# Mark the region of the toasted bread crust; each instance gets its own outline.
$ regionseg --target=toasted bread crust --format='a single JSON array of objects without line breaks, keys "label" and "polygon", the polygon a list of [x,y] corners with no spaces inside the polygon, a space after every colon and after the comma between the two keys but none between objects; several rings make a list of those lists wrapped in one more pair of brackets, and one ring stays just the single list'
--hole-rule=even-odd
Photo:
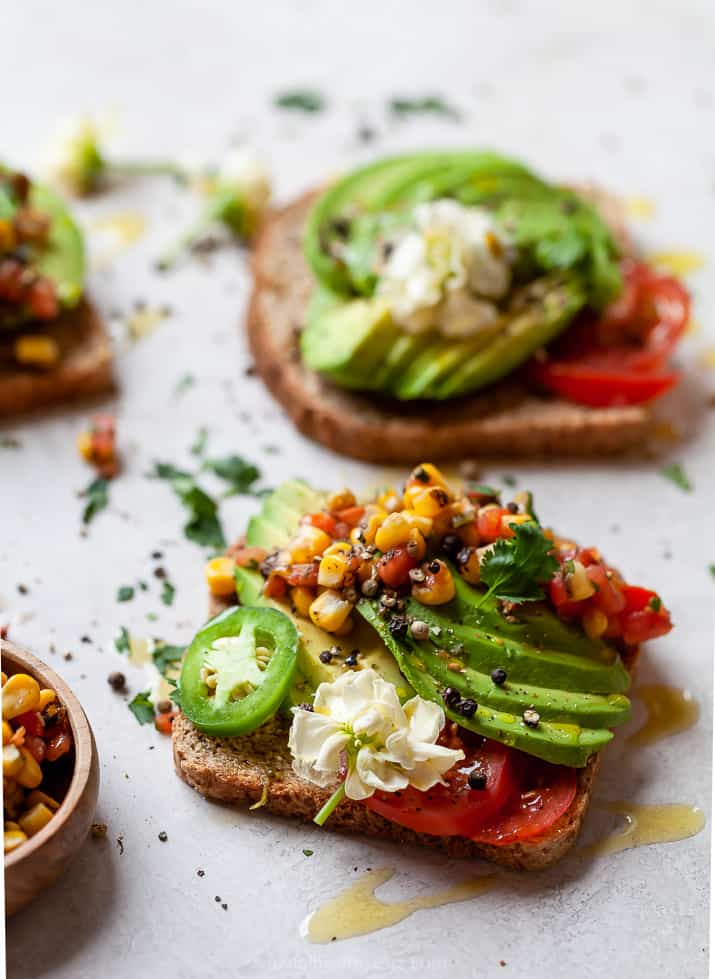
[{"label": "toasted bread crust", "polygon": [[306,216],[316,195],[310,192],[270,216],[257,241],[253,262],[255,283],[247,315],[248,339],[258,373],[300,431],[337,452],[375,463],[409,463],[421,458],[445,459],[469,456],[595,456],[624,452],[642,444],[650,428],[650,413],[642,406],[589,408],[555,398],[537,396],[518,380],[509,377],[484,391],[451,401],[406,403],[341,389],[303,366],[299,349],[299,337],[313,282],[302,252],[302,233]]},{"label": "toasted bread crust", "polygon": [[56,320],[28,332],[46,333],[56,340],[60,349],[60,360],[55,368],[45,371],[23,368],[16,363],[13,353],[14,336],[0,336],[0,416],[20,414],[59,403],[90,397],[110,391],[113,385],[111,344],[101,319],[93,304],[85,299],[75,309],[64,312]]},{"label": "toasted bread crust", "polygon": [[[287,725],[279,718],[274,718],[252,734],[237,738],[215,738],[202,733],[181,713],[173,722],[172,734],[174,765],[179,776],[206,799],[241,807],[261,802],[261,807],[274,814],[311,821],[332,792],[332,788],[322,789],[298,777],[293,771],[287,741]],[[576,841],[591,798],[601,756],[597,753],[578,774],[577,794],[567,812],[544,833],[527,841],[498,846],[477,843],[460,836],[441,837],[415,832],[383,818],[358,802],[345,799],[324,826],[337,831],[363,834],[404,844],[418,844],[438,849],[453,857],[478,857],[509,868],[523,870],[543,870],[563,857]],[[231,600],[209,596],[209,613],[212,617],[234,604]],[[638,657],[638,648],[631,648],[623,658],[632,673]],[[226,552],[231,556],[244,544],[240,539]]]}]

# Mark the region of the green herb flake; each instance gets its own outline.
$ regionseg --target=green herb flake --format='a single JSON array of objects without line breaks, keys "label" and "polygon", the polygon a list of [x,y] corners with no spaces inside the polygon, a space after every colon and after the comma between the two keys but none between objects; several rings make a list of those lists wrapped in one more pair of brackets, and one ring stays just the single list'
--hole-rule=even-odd
[{"label": "green herb flake", "polygon": [[402,97],[393,97],[389,102],[389,109],[392,115],[400,118],[404,118],[415,115],[439,115],[456,121],[461,118],[461,113],[452,105],[440,96],[434,94],[416,98]]},{"label": "green herb flake", "polygon": [[260,477],[260,472],[256,466],[236,454],[204,462],[204,468],[210,471],[229,484],[226,496],[234,495],[255,494],[253,485]]},{"label": "green herb flake", "polygon": [[156,462],[150,477],[165,479],[169,481],[174,491],[189,512],[189,519],[183,528],[186,538],[201,545],[218,549],[225,549],[226,541],[218,515],[218,507],[215,501],[197,485],[192,475],[175,467],[168,463]]},{"label": "green herb flake", "polygon": [[120,653],[126,653],[130,651],[130,634],[128,630],[125,626],[121,626],[119,634],[114,640],[115,649]]},{"label": "green herb flake", "polygon": [[149,691],[145,691],[137,694],[128,705],[129,709],[141,725],[153,723],[155,716],[154,707],[149,699]]},{"label": "green herb flake", "polygon": [[168,669],[180,661],[185,653],[185,646],[170,645],[161,641],[157,643],[152,655],[153,663],[162,675],[165,676]]},{"label": "green herb flake", "polygon": [[325,100],[319,92],[309,89],[297,89],[278,94],[274,99],[274,105],[278,108],[291,111],[296,111],[313,114],[323,111],[326,105]]},{"label": "green herb flake", "polygon": [[314,853],[315,852],[311,849],[306,848],[302,850],[304,856],[309,857],[313,855]]},{"label": "green herb flake", "polygon": [[693,486],[682,467],[679,463],[674,463],[664,466],[660,471],[661,475],[676,485],[677,487],[686,492],[693,492]]},{"label": "green herb flake", "polygon": [[85,507],[82,514],[82,520],[83,524],[88,525],[95,517],[100,512],[107,507],[109,502],[108,487],[108,480],[102,477],[98,477],[92,481],[80,495],[87,500]]},{"label": "green herb flake", "polygon": [[207,445],[209,432],[207,427],[203,426],[198,430],[196,438],[190,449],[191,454],[195,456],[201,456],[204,454]]},{"label": "green herb flake", "polygon": [[662,601],[658,595],[651,597],[648,602],[648,605],[651,610],[655,612],[659,612],[662,607]]},{"label": "green herb flake", "polygon": [[515,487],[517,485],[517,481],[516,477],[510,474],[506,474],[502,476],[502,482],[507,486],[511,488]]},{"label": "green herb flake", "polygon": [[174,585],[167,579],[163,583],[161,593],[161,600],[165,605],[170,606],[173,604],[176,590]]},{"label": "green herb flake", "polygon": [[512,524],[515,536],[509,539],[499,539],[484,557],[481,566],[481,580],[488,588],[484,598],[493,595],[500,599],[517,603],[528,601],[538,601],[544,598],[544,593],[539,583],[548,581],[560,567],[552,554],[553,542],[545,536],[542,529],[535,522]]},{"label": "green herb flake", "polygon": [[711,576],[715,579],[715,563],[709,565],[709,571]]},{"label": "green herb flake", "polygon": [[185,393],[196,384],[196,377],[191,373],[187,373],[181,377],[174,388],[174,395],[178,397]]},{"label": "green herb flake", "polygon": [[135,595],[135,590],[133,586],[123,585],[118,588],[116,598],[117,602],[127,602],[132,600]]},{"label": "green herb flake", "polygon": [[0,448],[7,449],[20,449],[22,445],[21,441],[15,437],[7,435],[0,437]]}]

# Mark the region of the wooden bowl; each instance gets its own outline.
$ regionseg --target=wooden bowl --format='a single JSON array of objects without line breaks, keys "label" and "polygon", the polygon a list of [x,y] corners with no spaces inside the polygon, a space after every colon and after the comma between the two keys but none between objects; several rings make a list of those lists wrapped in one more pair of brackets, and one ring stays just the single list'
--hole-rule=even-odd
[{"label": "wooden bowl", "polygon": [[99,764],[93,733],[79,702],[65,682],[51,669],[28,651],[5,640],[0,640],[2,669],[8,676],[22,671],[36,678],[41,687],[55,690],[60,702],[66,707],[74,741],[74,747],[59,783],[51,785],[58,798],[64,790],[59,809],[47,825],[32,837],[5,856],[5,897],[6,915],[11,915],[20,910],[55,881],[67,867],[87,837],[95,814],[99,784]]}]

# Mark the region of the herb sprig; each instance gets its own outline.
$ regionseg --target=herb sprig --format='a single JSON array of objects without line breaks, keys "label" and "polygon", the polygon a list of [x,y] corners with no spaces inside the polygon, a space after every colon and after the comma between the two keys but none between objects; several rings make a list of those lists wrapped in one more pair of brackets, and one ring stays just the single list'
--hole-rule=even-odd
[{"label": "herb sprig", "polygon": [[538,601],[545,597],[540,582],[548,581],[559,566],[552,553],[553,543],[547,538],[539,525],[532,521],[524,523],[511,525],[515,536],[508,539],[499,539],[484,557],[481,564],[481,580],[488,588],[481,601],[493,596],[505,601],[515,602]]}]

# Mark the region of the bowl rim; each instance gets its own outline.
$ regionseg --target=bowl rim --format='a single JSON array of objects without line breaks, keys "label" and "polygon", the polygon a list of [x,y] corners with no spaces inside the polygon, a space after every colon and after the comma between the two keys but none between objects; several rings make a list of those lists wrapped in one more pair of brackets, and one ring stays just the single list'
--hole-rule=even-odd
[{"label": "bowl rim", "polygon": [[81,704],[68,685],[55,671],[28,650],[6,639],[0,639],[0,655],[5,673],[5,663],[10,661],[12,673],[28,672],[38,680],[43,688],[49,687],[55,691],[60,701],[67,710],[74,741],[75,757],[71,781],[66,793],[52,819],[36,834],[5,856],[4,863],[6,870],[17,865],[34,854],[51,838],[60,832],[71,817],[81,798],[91,775],[94,742],[91,729]]}]

